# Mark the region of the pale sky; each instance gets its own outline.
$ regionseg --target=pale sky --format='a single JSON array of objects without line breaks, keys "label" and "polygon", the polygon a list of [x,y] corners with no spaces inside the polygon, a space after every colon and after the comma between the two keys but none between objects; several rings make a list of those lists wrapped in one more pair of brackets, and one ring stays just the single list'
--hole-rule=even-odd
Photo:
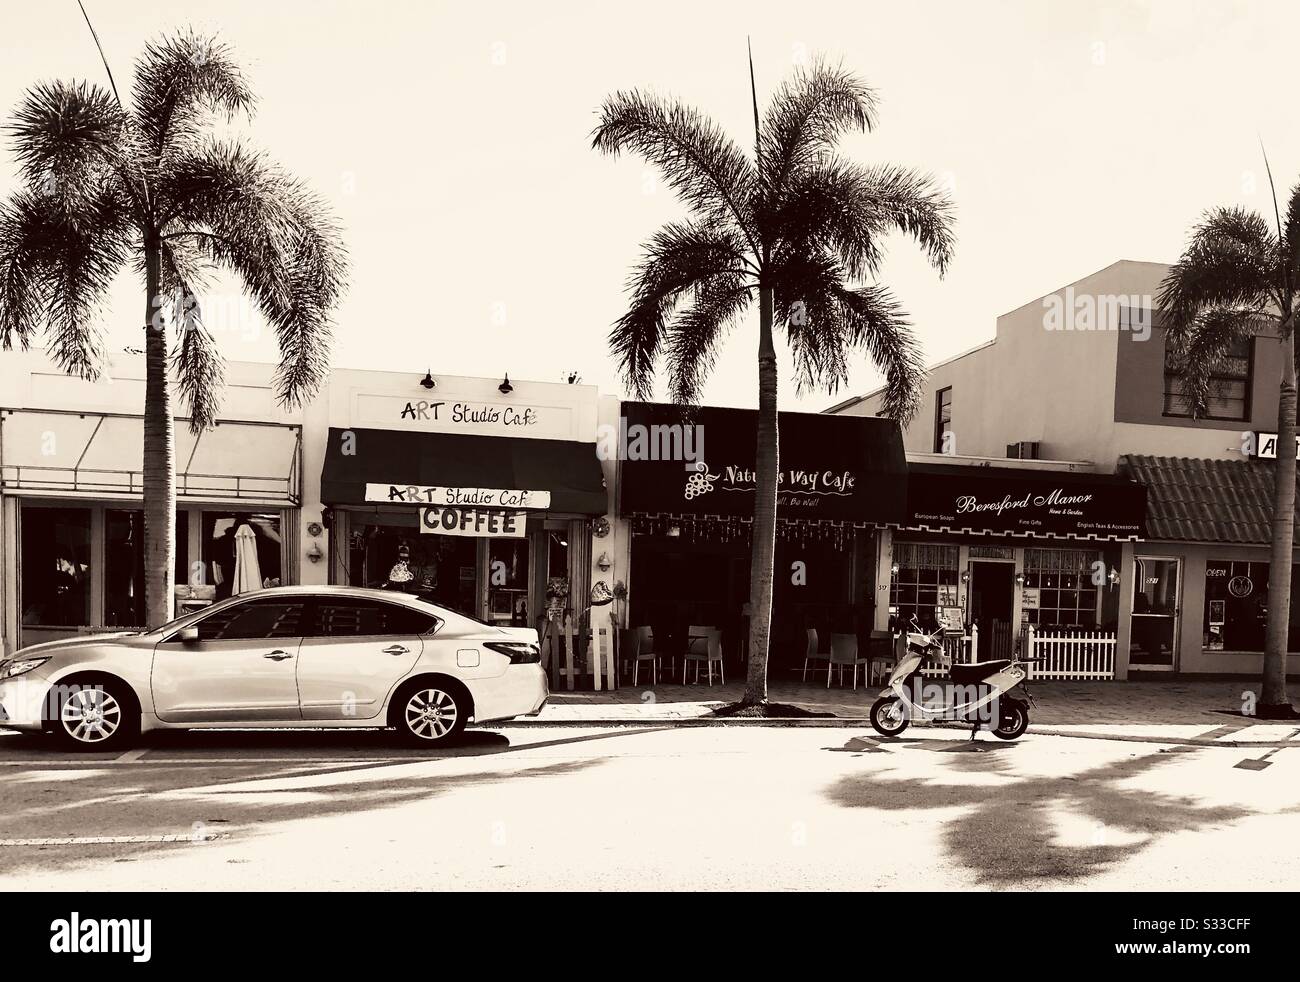
[{"label": "pale sky", "polygon": [[[753,146],[745,41],[752,38],[760,103],[800,59],[818,54],[841,61],[879,91],[883,105],[877,132],[845,140],[843,153],[864,163],[887,161],[922,167],[950,183],[957,203],[958,247],[954,267],[941,282],[908,239],[894,237],[882,276],[910,312],[931,363],[991,338],[996,316],[1119,259],[1172,261],[1202,209],[1234,202],[1270,212],[1259,144],[1262,137],[1284,190],[1300,175],[1300,132],[1294,124],[1294,40],[1300,33],[1300,6],[1292,2],[991,2],[840,2],[470,3],[337,0],[85,0],[126,98],[135,57],[145,40],[186,25],[218,33],[232,45],[262,102],[246,134],[333,203],[346,228],[353,266],[350,290],[337,318],[336,367],[559,380],[570,369],[614,395],[622,393],[605,335],[624,307],[624,281],[648,235],[685,211],[636,158],[610,160],[591,151],[588,137],[603,96],[617,88],[646,87],[675,95],[708,111],[744,147]],[[32,82],[56,77],[104,80],[104,70],[74,0],[6,1],[0,36],[0,108],[6,116]],[[711,405],[755,405],[756,310],[732,335],[705,396]],[[274,345],[224,289],[205,303],[229,359],[271,360]],[[105,311],[115,347],[139,345],[144,287],[124,278]],[[872,389],[880,377],[865,359],[838,398]],[[798,399],[785,383],[781,407],[818,410],[836,400],[821,393]],[[12,190],[16,167],[2,137],[0,194]]]}]

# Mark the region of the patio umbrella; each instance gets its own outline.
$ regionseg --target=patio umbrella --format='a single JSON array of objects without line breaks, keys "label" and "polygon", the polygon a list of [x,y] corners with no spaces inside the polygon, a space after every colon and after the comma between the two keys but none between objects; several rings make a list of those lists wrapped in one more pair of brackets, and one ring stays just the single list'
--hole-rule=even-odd
[{"label": "patio umbrella", "polygon": [[258,590],[262,588],[262,580],[257,551],[256,534],[248,524],[242,524],[235,534],[235,556],[232,595]]}]

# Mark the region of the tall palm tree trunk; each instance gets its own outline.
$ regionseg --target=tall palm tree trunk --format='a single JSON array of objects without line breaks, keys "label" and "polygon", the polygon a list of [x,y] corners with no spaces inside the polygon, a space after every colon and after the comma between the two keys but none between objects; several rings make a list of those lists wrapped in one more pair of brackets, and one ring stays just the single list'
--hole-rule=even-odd
[{"label": "tall palm tree trunk", "polygon": [[1296,443],[1297,383],[1295,359],[1294,319],[1291,324],[1283,324],[1282,355],[1282,379],[1280,393],[1272,543],[1268,600],[1268,615],[1260,711],[1261,716],[1289,715],[1290,709],[1286,686],[1286,657],[1288,644],[1294,535],[1297,466]]},{"label": "tall palm tree trunk", "polygon": [[145,590],[147,627],[154,628],[172,619],[174,606],[172,585],[175,550],[175,494],[173,426],[168,383],[167,332],[163,316],[160,280],[161,247],[157,237],[147,237],[145,241],[147,299],[146,308],[146,386],[143,427],[143,462],[145,574]]},{"label": "tall palm tree trunk", "polygon": [[760,335],[758,353],[759,399],[756,451],[756,487],[751,549],[749,646],[746,687],[743,702],[747,704],[761,704],[767,701],[767,674],[773,589],[779,458],[777,401],[778,393],[778,371],[773,336],[774,295],[771,288],[760,287]]}]

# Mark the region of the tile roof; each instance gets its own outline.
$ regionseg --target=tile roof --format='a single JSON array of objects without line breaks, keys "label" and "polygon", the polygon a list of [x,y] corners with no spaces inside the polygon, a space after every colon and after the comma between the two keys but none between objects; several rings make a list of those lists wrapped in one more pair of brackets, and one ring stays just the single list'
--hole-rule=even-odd
[{"label": "tile roof", "polygon": [[1119,469],[1148,487],[1147,526],[1150,539],[1257,544],[1270,542],[1274,473],[1274,461],[1228,460],[1126,455],[1119,459]]}]

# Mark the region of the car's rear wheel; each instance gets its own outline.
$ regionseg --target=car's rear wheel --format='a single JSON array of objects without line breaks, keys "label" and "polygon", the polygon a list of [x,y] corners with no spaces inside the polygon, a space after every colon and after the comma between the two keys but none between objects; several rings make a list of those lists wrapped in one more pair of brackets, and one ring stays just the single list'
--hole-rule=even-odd
[{"label": "car's rear wheel", "polygon": [[64,749],[76,751],[116,751],[128,746],[135,741],[139,731],[139,712],[126,684],[115,681],[86,680],[60,684],[55,702],[56,716],[50,722],[55,737]]},{"label": "car's rear wheel", "polygon": [[468,721],[469,701],[461,689],[438,679],[431,679],[413,684],[399,693],[392,720],[400,739],[408,745],[425,747],[447,743],[460,734]]}]

